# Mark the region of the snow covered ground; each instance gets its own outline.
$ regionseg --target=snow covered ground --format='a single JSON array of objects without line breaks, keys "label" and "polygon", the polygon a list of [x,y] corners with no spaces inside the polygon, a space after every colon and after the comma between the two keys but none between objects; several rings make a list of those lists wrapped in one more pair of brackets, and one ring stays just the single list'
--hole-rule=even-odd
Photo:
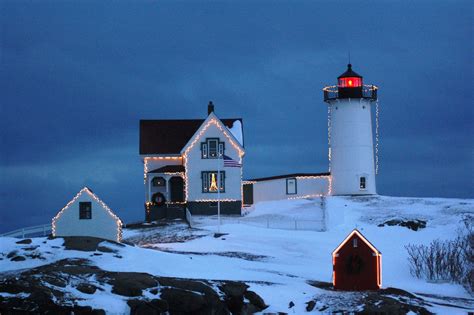
[{"label": "snow covered ground", "polygon": [[[352,229],[358,228],[383,254],[382,287],[396,287],[413,293],[432,294],[435,302],[438,295],[455,298],[465,298],[469,306],[474,308],[474,301],[461,285],[446,283],[429,283],[411,276],[404,246],[408,244],[427,244],[436,238],[453,239],[461,225],[460,221],[466,214],[474,215],[474,200],[426,198],[406,198],[378,196],[374,197],[327,197],[324,206],[329,223],[325,232],[310,229],[302,230],[268,228],[264,225],[251,224],[259,220],[273,219],[308,222],[317,226],[322,212],[321,198],[312,199],[268,202],[255,205],[244,218],[227,217],[222,220],[221,232],[229,234],[217,238],[213,235],[217,229],[215,217],[195,217],[195,229],[185,232],[175,227],[163,234],[166,227],[155,227],[166,237],[167,242],[160,242],[160,237],[151,237],[153,230],[124,230],[124,239],[132,240],[141,246],[114,247],[122,258],[111,255],[94,256],[87,252],[63,250],[61,239],[47,241],[43,238],[35,238],[30,246],[37,248],[28,252],[38,251],[45,259],[30,259],[14,262],[4,258],[6,254],[21,247],[11,238],[0,238],[0,272],[13,272],[70,257],[91,259],[99,268],[110,271],[133,271],[149,273],[153,275],[199,279],[232,280],[246,281],[250,288],[261,296],[269,306],[264,312],[276,312],[280,311],[298,314],[306,313],[306,302],[315,299],[332,299],[336,301],[343,296],[347,298],[351,293],[328,291],[311,286],[307,281],[321,281],[330,282],[332,272],[331,253]],[[391,219],[427,220],[426,228],[415,231],[399,226],[377,226]],[[430,310],[437,313],[466,314],[465,310],[435,305]],[[175,242],[169,234],[180,234]],[[296,305],[288,309],[290,301]],[[144,241],[138,242],[141,236]]]}]

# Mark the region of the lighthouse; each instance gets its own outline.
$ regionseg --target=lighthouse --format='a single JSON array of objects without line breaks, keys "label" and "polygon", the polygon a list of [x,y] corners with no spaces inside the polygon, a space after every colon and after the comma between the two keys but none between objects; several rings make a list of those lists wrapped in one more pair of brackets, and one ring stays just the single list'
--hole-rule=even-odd
[{"label": "lighthouse", "polygon": [[369,195],[376,194],[376,173],[371,108],[377,100],[377,87],[373,85],[364,85],[362,76],[352,70],[352,65],[348,64],[347,71],[338,77],[338,86],[328,86],[323,89],[324,95],[324,100],[328,105],[328,128],[329,150],[329,168],[331,175],[331,195]]}]

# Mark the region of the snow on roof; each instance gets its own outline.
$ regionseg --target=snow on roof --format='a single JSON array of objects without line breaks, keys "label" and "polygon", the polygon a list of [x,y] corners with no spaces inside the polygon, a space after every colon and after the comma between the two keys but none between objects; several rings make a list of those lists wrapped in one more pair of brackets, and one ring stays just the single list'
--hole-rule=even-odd
[{"label": "snow on roof", "polygon": [[242,124],[240,120],[235,120],[233,123],[231,128],[228,127],[229,130],[232,134],[239,142],[242,147],[243,147],[243,137]]}]

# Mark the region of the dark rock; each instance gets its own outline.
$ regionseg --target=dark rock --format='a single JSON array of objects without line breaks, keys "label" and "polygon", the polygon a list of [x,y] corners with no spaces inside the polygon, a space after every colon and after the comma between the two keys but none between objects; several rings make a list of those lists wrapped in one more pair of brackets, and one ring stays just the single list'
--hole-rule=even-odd
[{"label": "dark rock", "polygon": [[64,278],[63,280],[59,275],[54,275],[45,274],[44,276],[43,274],[42,280],[52,285],[64,288],[67,284],[67,282]]},{"label": "dark rock", "polygon": [[242,309],[240,313],[236,313],[236,314],[245,315],[249,315],[257,313],[260,311],[255,305],[251,304],[245,304]]},{"label": "dark rock", "polygon": [[202,281],[189,280],[185,279],[167,278],[160,278],[159,281],[160,285],[163,286],[178,288],[184,290],[192,291],[197,292],[202,294],[207,305],[212,309],[215,314],[228,314],[227,308],[223,301],[221,301],[218,294],[206,283]]},{"label": "dark rock", "polygon": [[75,306],[67,309],[70,311],[70,314],[79,315],[104,315],[106,314],[104,310],[95,310],[88,306]]},{"label": "dark rock", "polygon": [[81,283],[75,288],[78,290],[86,294],[93,294],[96,292],[97,288],[96,286],[86,283]]},{"label": "dark rock", "polygon": [[149,292],[154,295],[157,295],[159,291],[157,288],[153,288],[155,289],[151,289]]},{"label": "dark rock", "polygon": [[94,254],[90,256],[100,256],[104,254],[101,253],[92,253]]},{"label": "dark rock", "polygon": [[27,247],[21,248],[25,251],[32,251],[38,248],[39,246],[38,244],[37,246]]},{"label": "dark rock", "polygon": [[194,292],[175,288],[165,288],[161,290],[161,298],[167,302],[169,306],[169,311],[171,314],[179,312],[185,312],[191,314],[196,313],[205,307],[206,303],[203,296]]},{"label": "dark rock", "polygon": [[333,288],[333,284],[331,282],[315,281],[309,280],[311,281],[307,281],[308,284],[315,287],[328,290],[332,290]]},{"label": "dark rock", "polygon": [[12,251],[8,253],[6,257],[10,259],[11,258],[17,255],[18,251],[14,250],[16,251]]},{"label": "dark rock", "polygon": [[118,258],[121,259],[119,258],[124,258],[120,255],[114,255],[113,257]]},{"label": "dark rock", "polygon": [[229,234],[227,233],[214,233],[214,238],[218,238],[224,236]]},{"label": "dark rock", "polygon": [[232,281],[228,281],[218,287],[223,292],[228,296],[234,296],[232,297],[239,296],[243,296],[244,294],[247,290],[249,286],[244,283]]},{"label": "dark rock", "polygon": [[244,294],[249,286],[244,283],[229,281],[219,286],[219,288],[225,295],[225,303],[227,307],[232,314],[239,314],[242,310],[244,306]]},{"label": "dark rock", "polygon": [[244,293],[244,297],[248,299],[250,303],[254,305],[258,310],[258,311],[262,311],[264,309],[268,307],[265,303],[264,301],[259,295],[252,291],[247,291]]},{"label": "dark rock", "polygon": [[99,246],[98,245],[97,250],[105,253],[117,253],[117,250],[112,249],[104,246]]},{"label": "dark rock", "polygon": [[294,302],[292,301],[290,301],[289,306],[289,308],[291,308],[295,306]]},{"label": "dark rock", "polygon": [[44,260],[45,258],[39,253],[28,253],[30,254],[25,254],[26,257],[33,259],[40,259]]},{"label": "dark rock", "polygon": [[19,262],[17,261],[22,261],[26,260],[26,258],[22,256],[16,256],[10,259],[12,261]]},{"label": "dark rock", "polygon": [[381,227],[382,227],[386,225],[391,226],[399,226],[406,227],[411,230],[416,231],[419,229],[425,228],[426,226],[426,221],[422,220],[409,220],[393,219],[377,225]]},{"label": "dark rock", "polygon": [[306,309],[307,312],[311,312],[314,308],[316,304],[316,302],[314,301],[310,301],[305,304],[307,304]]},{"label": "dark rock", "polygon": [[23,292],[27,292],[24,287],[23,284],[16,280],[17,279],[13,277],[11,278],[7,278],[3,279],[0,283],[0,292],[4,292],[12,294],[17,294]]},{"label": "dark rock", "polygon": [[154,306],[157,309],[161,310],[161,312],[167,312],[169,308],[168,302],[164,300],[160,299],[154,299],[150,301],[150,304]]},{"label": "dark rock", "polygon": [[108,281],[113,286],[112,293],[113,293],[125,296],[138,296],[142,295],[142,290],[147,288],[156,287],[158,284],[157,280],[152,276],[148,274],[144,273],[124,272],[119,273],[110,273],[109,276],[112,280]]},{"label": "dark rock", "polygon": [[66,250],[92,251],[96,251],[99,243],[105,241],[104,239],[92,237],[78,237],[72,236],[70,237],[64,237],[64,242],[63,246],[64,246]]},{"label": "dark rock", "polygon": [[158,299],[150,301],[144,300],[134,299],[136,300],[132,300],[126,301],[130,308],[130,315],[158,315],[168,311],[167,302]]},{"label": "dark rock", "polygon": [[22,239],[24,240],[17,241],[16,244],[31,244],[32,242],[32,240],[30,239]]}]

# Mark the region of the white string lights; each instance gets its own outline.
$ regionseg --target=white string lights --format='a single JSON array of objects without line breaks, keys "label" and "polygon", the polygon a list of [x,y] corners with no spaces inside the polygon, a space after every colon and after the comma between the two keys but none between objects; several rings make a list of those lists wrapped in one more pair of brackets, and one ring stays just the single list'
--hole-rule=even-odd
[{"label": "white string lights", "polygon": [[331,177],[328,175],[312,175],[308,176],[296,176],[296,179],[300,180],[311,179],[321,179]]},{"label": "white string lights", "polygon": [[331,120],[331,106],[328,106],[328,123],[327,121],[328,129],[328,168],[329,172],[331,172],[331,129],[332,125]]},{"label": "white string lights", "polygon": [[[239,145],[234,142],[232,138],[226,131],[219,122],[217,118],[211,118],[202,128],[198,134],[195,138],[185,150],[182,157],[184,161],[184,164],[186,171],[184,178],[185,180],[185,201],[189,200],[188,199],[189,193],[188,189],[189,185],[188,170],[188,155],[191,150],[199,141],[206,132],[211,125],[215,125],[224,135],[228,140],[233,147],[237,150],[239,157],[239,163],[242,164],[242,159],[244,152]],[[242,182],[242,177],[243,167],[240,168],[241,178]],[[242,185],[240,184],[241,196],[243,195]],[[202,201],[207,199],[201,199],[199,200],[194,200],[197,202]],[[232,201],[237,201],[236,199]]]},{"label": "white string lights", "polygon": [[375,112],[376,120],[376,131],[375,138],[376,142],[375,147],[375,174],[377,175],[379,171],[379,154],[378,156],[379,148],[379,102],[377,98],[376,103],[376,108]]},{"label": "white string lights", "polygon": [[57,221],[68,208],[85,192],[103,207],[107,212],[115,221],[117,225],[117,233],[116,238],[117,242],[120,242],[122,237],[122,222],[119,217],[114,214],[110,208],[87,187],[82,188],[72,200],[67,203],[65,207],[62,208],[52,220],[52,235],[56,238],[56,225]]},{"label": "white string lights", "polygon": [[291,200],[303,199],[310,198],[315,198],[325,196],[322,194],[308,194],[306,195],[299,196],[293,197],[289,197],[286,199]]},{"label": "white string lights", "polygon": [[158,157],[145,157],[144,160],[144,183],[146,183],[147,175],[149,170],[148,167],[148,162],[151,160],[176,160],[174,161],[179,160],[183,158],[180,156],[160,156]]}]

